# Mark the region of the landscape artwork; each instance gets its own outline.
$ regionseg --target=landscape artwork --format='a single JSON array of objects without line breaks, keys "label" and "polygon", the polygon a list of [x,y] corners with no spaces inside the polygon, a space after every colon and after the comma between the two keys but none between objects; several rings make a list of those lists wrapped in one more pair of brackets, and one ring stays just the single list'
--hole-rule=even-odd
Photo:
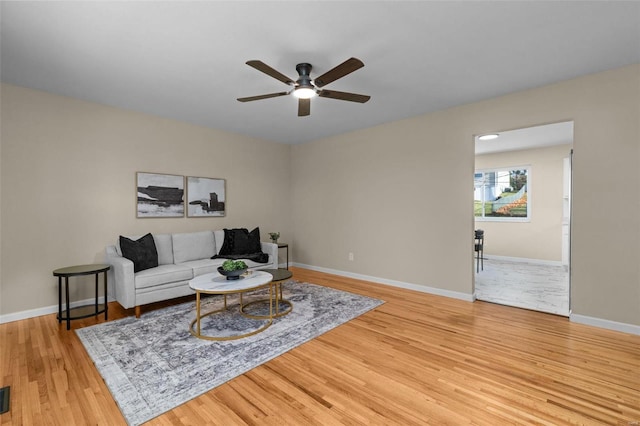
[{"label": "landscape artwork", "polygon": [[216,217],[225,216],[226,207],[225,204],[225,179],[194,177],[189,176],[187,179],[187,217]]},{"label": "landscape artwork", "polygon": [[137,172],[137,218],[165,217],[184,217],[184,177],[175,175]]}]

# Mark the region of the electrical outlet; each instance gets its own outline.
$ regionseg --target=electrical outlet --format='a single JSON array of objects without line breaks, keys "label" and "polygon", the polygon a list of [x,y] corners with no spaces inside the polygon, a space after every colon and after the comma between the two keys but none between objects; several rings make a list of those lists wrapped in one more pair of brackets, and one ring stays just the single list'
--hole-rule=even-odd
[{"label": "electrical outlet", "polygon": [[349,261],[354,261],[354,254],[353,252],[349,252],[348,257]]}]

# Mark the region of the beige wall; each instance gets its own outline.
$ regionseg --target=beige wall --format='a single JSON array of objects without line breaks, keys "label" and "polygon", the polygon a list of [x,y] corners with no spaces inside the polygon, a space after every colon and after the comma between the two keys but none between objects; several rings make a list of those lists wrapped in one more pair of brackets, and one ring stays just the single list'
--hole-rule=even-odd
[{"label": "beige wall", "polygon": [[[296,261],[306,264],[460,292],[470,293],[471,269],[466,267],[471,258],[472,217],[468,214],[472,198],[474,158],[472,140],[457,129],[440,126],[446,112],[398,122],[303,145],[293,146],[292,183],[293,189]],[[354,261],[348,261],[348,252],[354,252]]]},{"label": "beige wall", "polygon": [[561,145],[547,148],[523,150],[475,156],[475,170],[506,167],[530,166],[528,198],[530,205],[530,222],[503,222],[476,220],[475,227],[485,230],[485,254],[560,262],[562,258],[563,170],[563,159],[570,156],[571,145]]},{"label": "beige wall", "polygon": [[[268,240],[267,231],[281,231],[283,240],[290,239],[290,146],[258,140],[169,120],[2,84],[1,182],[2,186],[0,315],[57,305],[57,285],[52,273],[54,269],[69,265],[103,262],[105,245],[114,243],[120,234],[128,235],[260,226],[263,240]],[[207,177],[226,178],[227,216],[223,218],[136,219],[136,171]],[[78,290],[82,285],[71,284],[72,300],[89,296]]]},{"label": "beige wall", "polygon": [[[10,86],[2,85],[1,206],[1,249],[0,315],[57,305],[57,288],[50,271],[62,266],[103,261],[104,247],[122,234],[187,231],[237,226],[260,226],[263,231],[281,230],[283,240],[291,242],[296,262],[470,294],[473,290],[473,207],[474,135],[574,119],[572,309],[577,314],[640,326],[640,174],[640,66],[636,65],[489,100],[292,147]],[[141,171],[227,178],[228,214],[225,218],[189,219],[135,219],[135,171]],[[625,200],[624,208],[613,209],[601,199]],[[348,261],[348,252],[354,252],[355,261]]]},{"label": "beige wall", "polygon": [[[576,314],[640,326],[640,216],[639,212],[640,164],[640,66],[634,65],[481,102],[296,146],[292,149],[292,183],[295,260],[305,264],[471,294],[473,290],[472,235],[474,225],[473,208],[474,135],[563,121],[574,120],[572,272],[572,310]],[[612,209],[606,200],[627,201],[624,207]],[[353,263],[347,260],[348,251],[356,254]]]}]

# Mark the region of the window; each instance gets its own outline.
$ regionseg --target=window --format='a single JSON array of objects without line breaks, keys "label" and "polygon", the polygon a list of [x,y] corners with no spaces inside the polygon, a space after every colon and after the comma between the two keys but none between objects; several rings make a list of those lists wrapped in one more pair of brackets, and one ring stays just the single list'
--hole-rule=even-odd
[{"label": "window", "polygon": [[474,177],[474,211],[476,219],[500,221],[528,221],[530,217],[530,202],[528,198],[528,191],[530,184],[530,169],[525,167],[507,168],[488,170],[476,170]]}]

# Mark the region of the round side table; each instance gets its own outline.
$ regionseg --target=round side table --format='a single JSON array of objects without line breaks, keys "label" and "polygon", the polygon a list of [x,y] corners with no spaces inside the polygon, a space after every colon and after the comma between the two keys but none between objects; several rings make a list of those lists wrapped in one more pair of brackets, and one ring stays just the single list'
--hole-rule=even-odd
[{"label": "round side table", "polygon": [[[290,313],[293,308],[291,301],[282,298],[282,287],[284,282],[292,277],[292,272],[285,269],[263,269],[259,271],[270,273],[273,277],[272,281],[275,286],[275,293],[274,306],[272,310],[273,314],[271,315],[275,318],[281,317]],[[268,307],[271,300],[265,299],[260,300],[256,300],[241,306],[241,310],[247,317],[257,319],[264,319],[269,317],[267,315],[251,314],[245,311],[245,308],[258,304],[266,303]],[[285,309],[280,310],[280,303],[286,305]]]},{"label": "round side table", "polygon": [[[87,265],[80,265],[67,267],[54,270],[53,275],[58,277],[59,309],[57,318],[60,324],[65,319],[67,331],[70,329],[70,320],[75,319],[86,318],[92,316],[96,316],[104,311],[106,321],[108,319],[107,288],[107,272],[112,266],[105,264],[89,264]],[[85,275],[95,275],[95,303],[91,305],[86,305],[70,308],[69,293],[69,277],[78,276],[83,276]],[[98,304],[98,278],[100,273],[103,273],[104,289],[104,304]],[[65,315],[63,315],[62,304],[62,278],[64,278],[65,288],[65,300],[66,302]],[[73,311],[74,315],[70,315]]]},{"label": "round side table", "polygon": [[277,243],[278,247],[278,249],[282,248],[286,248],[286,270],[290,269],[289,268],[289,247],[288,243]]}]

